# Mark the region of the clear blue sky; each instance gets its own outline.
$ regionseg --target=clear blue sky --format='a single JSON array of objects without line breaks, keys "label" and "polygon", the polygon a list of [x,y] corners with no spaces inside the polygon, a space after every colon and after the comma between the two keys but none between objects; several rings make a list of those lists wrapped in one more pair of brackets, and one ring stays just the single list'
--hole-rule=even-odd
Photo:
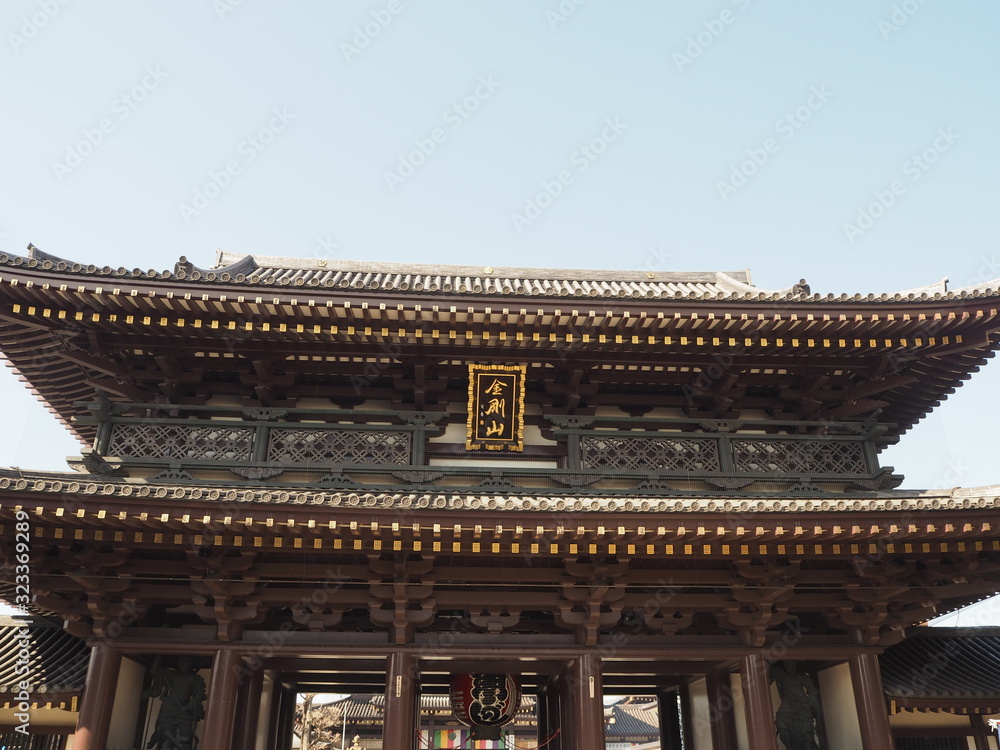
[{"label": "clear blue sky", "polygon": [[[218,248],[237,253],[491,265],[666,270],[750,269],[758,286],[781,289],[803,277],[819,292],[898,291],[950,277],[952,288],[999,277],[998,222],[1000,5],[988,0],[842,0],[806,3],[786,0],[490,2],[408,0],[277,3],[263,0],[106,1],[6,0],[0,10],[0,252],[21,253],[29,241],[58,256],[100,265],[166,269],[182,254],[207,267]],[[1000,373],[1000,364],[977,376],[887,456],[913,488],[1000,483],[992,440]],[[57,470],[78,447],[5,371],[0,379],[6,422],[0,445],[0,463]],[[857,222],[877,193],[890,203],[870,225]],[[528,200],[548,205],[529,217]]]}]

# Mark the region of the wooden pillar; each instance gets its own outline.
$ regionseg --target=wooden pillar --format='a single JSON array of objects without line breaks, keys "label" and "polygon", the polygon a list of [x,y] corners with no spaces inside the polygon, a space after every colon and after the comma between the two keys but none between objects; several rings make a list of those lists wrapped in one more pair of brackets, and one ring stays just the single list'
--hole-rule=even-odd
[{"label": "wooden pillar", "polygon": [[572,744],[563,747],[570,747],[574,750],[605,750],[605,740],[603,690],[600,659],[598,655],[588,653],[580,656],[573,661],[568,684],[570,695],[570,709],[573,716],[572,724],[574,731]]},{"label": "wooden pillar", "polygon": [[292,750],[294,726],[294,721],[297,693],[290,687],[281,687],[282,695],[278,725],[276,744],[272,747],[276,750]]},{"label": "wooden pillar", "polygon": [[741,680],[744,697],[744,709],[750,750],[777,750],[777,743],[774,720],[774,712],[771,700],[771,694],[766,661],[760,653],[754,653],[741,658]]},{"label": "wooden pillar", "polygon": [[416,659],[411,653],[395,652],[389,656],[388,662],[385,705],[383,724],[383,750],[414,750],[416,741],[417,719],[417,703],[416,699],[419,694],[419,685]]},{"label": "wooden pillar", "polygon": [[255,747],[256,742],[260,711],[260,705],[264,680],[264,670],[259,664],[257,669],[252,670],[243,663],[240,672],[240,678],[241,682],[237,702],[237,720],[234,732],[233,747],[242,750]]},{"label": "wooden pillar", "polygon": [[662,750],[682,750],[682,724],[678,704],[679,694],[678,690],[660,690],[657,694],[657,704],[660,732],[660,741]]},{"label": "wooden pillar", "polygon": [[738,750],[735,719],[735,708],[729,672],[715,671],[706,674],[706,682],[709,705],[709,719],[713,750]]},{"label": "wooden pillar", "polygon": [[981,714],[969,714],[969,718],[972,729],[976,750],[990,750],[989,736],[991,733],[988,725]]},{"label": "wooden pillar", "polygon": [[108,737],[111,716],[121,661],[121,654],[107,645],[97,645],[92,648],[79,716],[74,736],[74,750],[104,750]]},{"label": "wooden pillar", "polygon": [[550,680],[545,687],[545,719],[546,733],[539,732],[539,744],[549,737],[554,738],[545,746],[545,750],[564,750],[562,736],[561,703],[563,699],[559,677]]},{"label": "wooden pillar", "polygon": [[222,649],[217,651],[213,662],[211,685],[209,692],[203,733],[200,747],[204,750],[231,750],[235,721],[240,669],[242,662],[242,655],[234,649]]},{"label": "wooden pillar", "polygon": [[849,658],[849,664],[864,750],[893,750],[894,744],[885,703],[884,692],[877,655],[873,652],[866,652]]},{"label": "wooden pillar", "polygon": [[694,745],[693,731],[694,723],[693,718],[692,701],[690,693],[690,684],[686,682],[681,685],[679,690],[681,721],[681,731],[683,747],[691,749]]},{"label": "wooden pillar", "polygon": [[277,748],[279,743],[279,731],[281,719],[281,705],[283,698],[284,690],[276,674],[274,678],[272,685],[268,710],[268,723],[266,747],[271,748]]},{"label": "wooden pillar", "polygon": [[551,695],[548,685],[539,685],[536,695],[536,745],[540,746],[552,731],[550,723],[549,706]]},{"label": "wooden pillar", "polygon": [[560,676],[556,683],[558,694],[558,715],[560,750],[575,750],[578,731],[576,722],[577,712],[574,702],[577,696],[573,689],[575,677],[570,666]]}]

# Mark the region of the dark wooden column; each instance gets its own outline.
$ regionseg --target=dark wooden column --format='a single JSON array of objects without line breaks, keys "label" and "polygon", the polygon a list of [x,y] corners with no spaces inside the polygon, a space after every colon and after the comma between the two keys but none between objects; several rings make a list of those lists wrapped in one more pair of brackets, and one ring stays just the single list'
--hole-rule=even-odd
[{"label": "dark wooden column", "polygon": [[737,740],[735,718],[735,709],[729,672],[715,671],[706,674],[706,681],[709,705],[709,718],[713,750],[737,750],[738,746]]},{"label": "dark wooden column", "polygon": [[240,669],[242,662],[242,655],[234,649],[222,649],[217,651],[213,662],[211,685],[209,691],[203,734],[200,746],[203,750],[231,750],[235,722]]},{"label": "dark wooden column", "polygon": [[264,678],[264,672],[263,667],[251,670],[244,664],[240,672],[240,686],[237,701],[237,719],[234,732],[233,747],[241,750],[253,748],[256,741],[260,715],[260,707]]},{"label": "dark wooden column", "polygon": [[279,743],[278,735],[281,719],[281,705],[283,698],[283,687],[275,674],[271,690],[268,711],[267,748],[277,748]]},{"label": "dark wooden column", "polygon": [[568,682],[571,699],[571,711],[574,715],[574,739],[571,747],[575,750],[605,750],[605,739],[603,693],[603,684],[601,670],[601,661],[599,655],[587,653],[580,656],[573,661]]},{"label": "dark wooden column", "polygon": [[990,750],[989,735],[991,734],[988,725],[981,714],[969,714],[969,718],[972,729],[976,750]]},{"label": "dark wooden column", "polygon": [[661,749],[666,750],[682,750],[682,724],[678,706],[679,691],[675,689],[671,690],[660,690],[657,694],[657,703],[660,733]]},{"label": "dark wooden column", "polygon": [[694,745],[693,730],[694,724],[693,717],[692,702],[690,692],[690,684],[686,682],[680,686],[679,692],[681,715],[681,730],[684,748],[692,748]]},{"label": "dark wooden column", "polygon": [[121,654],[107,645],[97,645],[92,648],[79,716],[74,737],[74,749],[79,750],[104,750],[108,737],[111,716],[121,661]]},{"label": "dark wooden column", "polygon": [[873,651],[850,657],[849,664],[864,750],[893,750],[894,744],[885,703],[885,698],[877,655]]},{"label": "dark wooden column", "polygon": [[777,750],[777,743],[774,720],[774,712],[771,700],[771,694],[766,661],[761,654],[755,653],[742,658],[740,671],[744,697],[744,705],[750,750]]},{"label": "dark wooden column", "polygon": [[558,724],[560,729],[559,740],[560,750],[575,750],[575,745],[578,729],[576,722],[577,714],[575,703],[577,696],[574,687],[576,678],[571,667],[568,667],[560,676],[555,684],[558,694]]},{"label": "dark wooden column", "polygon": [[550,724],[549,707],[551,696],[548,685],[539,685],[536,695],[536,745],[541,745],[551,732]]},{"label": "dark wooden column", "polygon": [[282,694],[278,722],[275,750],[292,750],[293,741],[294,719],[297,694],[291,687],[281,687]]},{"label": "dark wooden column", "polygon": [[546,735],[539,731],[539,742],[543,741],[548,737],[555,735],[551,742],[545,746],[546,750],[564,750],[562,738],[561,703],[564,697],[561,691],[561,686],[558,677],[549,681],[545,687]]},{"label": "dark wooden column", "polygon": [[417,720],[417,697],[419,693],[418,669],[415,658],[411,653],[395,652],[389,656],[387,674],[385,706],[383,724],[383,750],[414,750],[416,741]]}]

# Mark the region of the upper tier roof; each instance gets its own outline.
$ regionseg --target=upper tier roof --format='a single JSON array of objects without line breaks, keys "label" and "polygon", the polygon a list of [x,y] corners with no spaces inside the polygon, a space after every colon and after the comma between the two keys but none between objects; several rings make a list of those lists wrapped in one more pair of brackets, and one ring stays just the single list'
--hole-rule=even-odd
[{"label": "upper tier roof", "polygon": [[[883,295],[813,295],[803,282],[786,289],[765,291],[752,285],[749,272],[661,273],[440,266],[219,255],[220,267],[205,271],[182,259],[172,271],[132,271],[69,263],[30,246],[27,256],[0,255],[0,347],[11,365],[60,419],[67,422],[88,412],[76,403],[93,399],[97,390],[130,402],[204,403],[208,391],[192,392],[201,376],[248,403],[260,398],[254,387],[291,389],[301,381],[315,394],[317,383],[328,391],[350,387],[347,379],[384,355],[454,368],[462,361],[529,361],[539,368],[564,368],[568,359],[606,393],[637,384],[687,407],[694,388],[699,415],[719,416],[745,395],[750,409],[777,407],[786,418],[863,421],[880,409],[880,420],[895,425],[888,442],[911,427],[989,359],[1000,342],[1000,280],[948,292],[945,283]],[[458,370],[432,374],[454,390]],[[73,428],[84,440],[92,439],[92,428]],[[712,372],[720,368],[732,375],[717,382]],[[273,381],[275,366],[287,383]]]},{"label": "upper tier roof", "polygon": [[949,291],[946,278],[921,287],[880,294],[812,294],[804,280],[781,289],[763,289],[752,284],[750,270],[695,272],[551,269],[357,261],[338,259],[295,258],[246,255],[218,251],[215,265],[207,269],[198,267],[182,256],[171,271],[102,267],[68,261],[29,245],[27,256],[0,254],[0,266],[25,266],[57,271],[71,276],[153,281],[182,281],[186,284],[261,287],[307,287],[400,294],[454,294],[478,296],[516,296],[543,298],[668,298],[718,300],[726,299],[846,301],[891,301],[974,297],[1000,289],[1000,279]]}]

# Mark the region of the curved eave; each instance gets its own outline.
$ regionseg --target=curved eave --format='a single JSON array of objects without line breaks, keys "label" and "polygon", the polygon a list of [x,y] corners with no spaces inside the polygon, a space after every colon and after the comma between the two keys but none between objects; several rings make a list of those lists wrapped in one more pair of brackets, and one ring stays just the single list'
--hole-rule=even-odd
[{"label": "curved eave", "polygon": [[[735,540],[748,535],[750,526],[759,525],[759,531],[773,541],[775,535],[801,541],[816,535],[831,537],[819,527],[828,522],[843,539],[907,541],[907,536],[927,540],[980,540],[1000,534],[995,514],[1000,505],[1000,485],[942,491],[904,490],[846,494],[752,498],[725,495],[698,497],[665,494],[642,498],[566,495],[555,492],[487,493],[472,488],[464,492],[374,492],[320,489],[299,485],[219,485],[133,479],[105,478],[78,474],[0,469],[0,514],[6,515],[18,508],[30,508],[35,515],[59,519],[59,524],[92,527],[169,531],[180,515],[180,530],[212,526],[265,530],[276,535],[294,528],[310,535],[337,528],[321,520],[349,516],[358,523],[349,524],[353,536],[365,535],[369,520],[376,537],[383,522],[395,535],[411,533],[398,519],[400,512],[417,521],[444,517],[467,523],[478,517],[492,516],[509,535],[522,517],[527,524],[532,517],[571,513],[603,518],[599,536],[616,537],[614,519],[621,519],[651,535],[650,513],[683,514],[668,520],[677,538],[715,538],[728,535]],[[900,527],[900,515],[909,512],[926,514],[926,526]],[[842,513],[869,514],[874,525],[844,525]],[[477,520],[480,534],[491,535],[485,521]],[[517,531],[530,536],[534,529],[526,525]],[[594,533],[581,528],[576,531],[591,539]],[[574,531],[568,528],[561,533],[569,538]],[[254,513],[261,518],[247,523]],[[737,522],[746,513],[746,524]]]},{"label": "curved eave", "polygon": [[[796,285],[781,290],[765,290],[751,285],[749,271],[727,272],[653,272],[507,268],[491,268],[275,258],[259,258],[220,253],[220,262],[227,264],[215,269],[199,269],[182,257],[173,271],[162,271],[105,267],[71,262],[43,252],[29,244],[29,256],[0,254],[0,271],[38,270],[56,274],[68,283],[134,284],[159,283],[197,288],[229,287],[235,290],[287,288],[377,294],[396,293],[411,299],[441,295],[481,299],[485,297],[520,298],[536,303],[541,299],[549,299],[551,304],[568,304],[570,300],[680,299],[716,303],[720,301],[870,303],[958,300],[994,295],[1000,287],[1000,279],[953,291],[945,291],[947,280],[900,292],[876,294],[809,294]],[[428,282],[404,287],[390,281],[407,273]]]},{"label": "curved eave", "polygon": [[934,701],[955,702],[970,704],[1000,705],[1000,628],[991,628],[973,632],[967,629],[927,628],[918,630],[905,640],[889,648],[879,657],[885,693],[901,707]]},{"label": "curved eave", "polygon": [[[17,693],[17,685],[24,680],[31,685],[33,699],[44,700],[48,696],[79,695],[84,686],[90,650],[83,641],[68,634],[58,627],[29,620],[25,625],[5,617],[0,627],[0,702],[5,698],[4,694]],[[29,657],[26,674],[18,656],[25,646]]]},{"label": "curved eave", "polygon": [[[580,300],[580,308],[564,309],[559,298],[534,299],[513,297],[491,299],[453,294],[427,297],[401,294],[391,297],[368,291],[228,286],[214,282],[199,285],[181,279],[85,278],[44,266],[32,258],[0,273],[0,350],[51,411],[67,424],[81,412],[71,404],[92,398],[103,373],[62,357],[69,334],[92,331],[123,341],[141,340],[152,346],[198,345],[208,349],[230,347],[234,331],[305,352],[335,344],[363,354],[384,356],[387,346],[411,347],[452,357],[496,359],[544,358],[571,346],[576,356],[661,357],[675,353],[713,355],[731,351],[797,366],[842,358],[846,361],[903,360],[918,380],[881,393],[891,404],[882,418],[898,424],[902,435],[990,358],[1000,340],[1000,297],[993,291],[923,295],[926,299],[853,298],[833,299],[805,295],[752,299],[747,295],[707,299],[701,297],[640,300]],[[93,435],[77,431],[85,441]]]}]

